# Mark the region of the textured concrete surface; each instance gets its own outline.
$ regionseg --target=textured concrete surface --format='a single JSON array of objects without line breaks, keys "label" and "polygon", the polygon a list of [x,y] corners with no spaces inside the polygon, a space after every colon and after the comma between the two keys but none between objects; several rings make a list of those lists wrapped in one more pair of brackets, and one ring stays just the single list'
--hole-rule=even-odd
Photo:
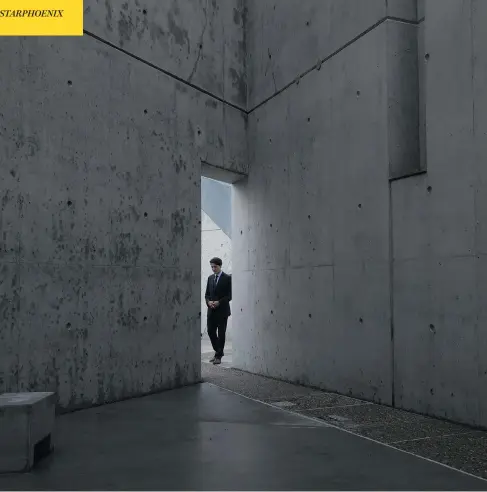
[{"label": "textured concrete surface", "polygon": [[237,182],[233,199],[234,365],[243,369],[487,428],[486,296],[487,268],[486,199],[487,3],[483,0],[247,0],[188,0],[129,4],[91,0],[85,4],[87,35],[81,39],[6,39],[0,49],[0,61],[5,69],[0,95],[1,212],[0,217],[0,390],[57,390],[62,408],[75,408],[198,381],[200,328],[199,185],[201,174]]},{"label": "textured concrete surface", "polygon": [[143,59],[200,88],[243,108],[246,106],[245,35],[246,10],[244,0],[215,1],[217,0],[172,0],[163,2],[151,0],[143,2],[119,2],[99,0],[86,0],[84,4],[85,15],[84,26],[85,30]]},{"label": "textured concrete surface", "polygon": [[385,22],[374,29],[301,80],[268,102],[249,116],[249,138],[253,143],[250,159],[251,174],[246,182],[235,186],[236,201],[233,238],[235,291],[234,300],[234,365],[238,368],[391,404],[392,369],[390,292],[389,203],[388,119],[386,89],[389,74],[385,49],[392,26]]},{"label": "textured concrete surface", "polygon": [[307,0],[297,5],[295,0],[248,0],[247,36],[248,54],[247,59],[248,81],[248,106],[251,110],[274,95],[315,66],[345,47],[352,41],[386,19],[392,17],[409,22],[417,19],[416,0],[369,0],[365,2],[358,0]]},{"label": "textured concrete surface", "polygon": [[[321,420],[327,424],[373,440],[455,468],[487,479],[487,456],[485,449],[487,432],[448,422],[371,403],[268,378],[262,376],[203,362],[202,367],[203,380],[258,401],[264,402],[277,408],[283,408],[288,411]],[[404,484],[403,489],[409,488]],[[487,486],[484,481],[484,490]]]},{"label": "textured concrete surface", "polygon": [[[485,260],[483,253],[485,222],[485,131],[487,127],[483,124],[486,105],[485,81],[487,5],[483,1],[425,1],[424,61],[426,73],[427,131],[427,174],[392,183],[392,205],[394,261],[394,336],[396,405],[475,425],[487,426],[487,366],[483,355],[487,346],[487,333],[485,329]],[[442,81],[452,81],[451,90],[447,90]],[[415,362],[411,364],[412,352]]]},{"label": "textured concrete surface", "polygon": [[[0,203],[0,308],[2,316],[0,335],[0,391],[56,391],[61,409],[72,409],[193,383],[200,379],[200,190],[201,160],[246,173],[245,114],[219,99],[226,85],[229,99],[239,97],[232,84],[225,84],[239,58],[233,36],[242,31],[237,2],[226,2],[224,7],[198,2],[146,2],[141,13],[134,5],[86,1],[86,28],[106,40],[87,35],[77,39],[6,38],[0,49],[0,61],[5,69],[0,95],[0,178],[2,183]],[[215,52],[215,63],[227,63],[227,75],[215,68],[220,81],[204,90],[223,88],[213,96],[174,77],[189,78],[200,54],[204,61],[194,72],[195,81],[209,70],[203,66],[212,62],[200,53],[197,43],[204,28],[206,49],[212,49],[210,39],[215,36],[226,52]],[[191,32],[189,55],[177,49],[187,33]],[[152,55],[164,66],[171,60],[175,75],[158,70]],[[201,9],[192,17],[185,14],[199,3]],[[228,43],[220,35],[225,23]]]},{"label": "textured concrete surface", "polygon": [[[483,354],[487,346],[485,323],[485,251],[486,117],[486,3],[481,0],[372,1],[338,0],[301,2],[250,0],[248,13],[249,151],[250,178],[234,186],[233,244],[234,312],[234,367],[254,372],[478,426],[487,427],[487,366]],[[453,89],[445,85],[444,80],[452,80]]]},{"label": "textured concrete surface", "polygon": [[483,490],[486,482],[422,459],[349,434],[321,423],[249,400],[209,384],[202,384],[161,394],[62,416],[58,421],[57,452],[29,475],[0,477],[0,489],[5,490],[311,490]]}]

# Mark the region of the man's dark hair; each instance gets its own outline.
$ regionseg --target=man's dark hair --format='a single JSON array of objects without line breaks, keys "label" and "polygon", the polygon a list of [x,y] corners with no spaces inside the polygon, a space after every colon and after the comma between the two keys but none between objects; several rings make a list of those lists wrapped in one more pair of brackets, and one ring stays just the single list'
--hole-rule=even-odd
[{"label": "man's dark hair", "polygon": [[214,264],[220,266],[222,266],[222,260],[219,258],[215,257],[210,260],[210,264]]}]

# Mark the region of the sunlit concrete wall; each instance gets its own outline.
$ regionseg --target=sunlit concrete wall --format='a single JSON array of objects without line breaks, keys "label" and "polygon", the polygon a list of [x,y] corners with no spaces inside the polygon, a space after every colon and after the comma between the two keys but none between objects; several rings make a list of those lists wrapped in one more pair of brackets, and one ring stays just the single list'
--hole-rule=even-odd
[{"label": "sunlit concrete wall", "polygon": [[485,237],[486,221],[486,131],[487,3],[482,0],[306,0],[249,0],[248,28],[249,120],[248,132],[250,173],[248,180],[234,185],[233,250],[234,308],[234,365],[246,370],[464,422],[487,426],[487,361]]}]

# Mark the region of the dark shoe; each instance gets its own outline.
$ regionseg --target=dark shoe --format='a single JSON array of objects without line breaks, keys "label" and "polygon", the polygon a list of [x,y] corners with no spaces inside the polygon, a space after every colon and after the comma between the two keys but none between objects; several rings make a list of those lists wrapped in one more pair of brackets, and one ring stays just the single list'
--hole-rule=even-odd
[{"label": "dark shoe", "polygon": [[216,359],[216,356],[215,356],[209,360],[210,363],[214,363]]},{"label": "dark shoe", "polygon": [[221,364],[221,358],[215,357],[213,363],[214,365],[218,365]]}]

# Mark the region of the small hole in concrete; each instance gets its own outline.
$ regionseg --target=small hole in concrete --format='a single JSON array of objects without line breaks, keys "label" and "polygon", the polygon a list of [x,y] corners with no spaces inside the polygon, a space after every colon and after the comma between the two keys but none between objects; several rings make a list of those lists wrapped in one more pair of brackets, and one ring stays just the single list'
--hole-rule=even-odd
[{"label": "small hole in concrete", "polygon": [[430,54],[428,53],[425,54],[425,59],[428,60],[430,59]]},{"label": "small hole in concrete", "polygon": [[433,395],[434,395],[434,390],[432,387],[430,390],[430,394]]},{"label": "small hole in concrete", "polygon": [[198,130],[197,133],[199,135],[201,135],[201,130]]},{"label": "small hole in concrete", "polygon": [[432,190],[432,187],[430,186],[429,187],[428,185],[427,190],[429,194]]},{"label": "small hole in concrete", "polygon": [[358,95],[356,96],[360,96],[361,93],[360,90],[357,90],[356,94]]},{"label": "small hole in concrete", "polygon": [[147,316],[144,316],[144,321],[147,321]]},{"label": "small hole in concrete", "polygon": [[67,83],[70,87],[72,85],[72,81],[70,80],[68,80]]},{"label": "small hole in concrete", "polygon": [[145,15],[147,14],[147,10],[145,8],[143,11],[144,16]]},{"label": "small hole in concrete", "polygon": [[67,205],[70,206],[72,205],[72,201],[70,200],[68,200]]},{"label": "small hole in concrete", "polygon": [[432,324],[430,324],[429,327],[432,332],[435,332],[435,326]]},{"label": "small hole in concrete", "polygon": [[310,122],[310,117],[309,118],[308,116],[307,121]]},{"label": "small hole in concrete", "polygon": [[363,317],[359,318],[359,322],[362,323],[363,323],[363,318],[361,318]]},{"label": "small hole in concrete", "polygon": [[312,319],[312,314],[311,313],[308,315],[310,319],[311,317]]},{"label": "small hole in concrete", "polygon": [[311,217],[311,215],[308,215],[308,219],[312,218]]},{"label": "small hole in concrete", "polygon": [[273,226],[271,223],[270,225],[271,229]]},{"label": "small hole in concrete", "polygon": [[148,215],[148,214],[146,211],[144,214],[144,217],[147,217]]},{"label": "small hole in concrete", "polygon": [[271,310],[271,314],[273,314],[273,310]]},{"label": "small hole in concrete", "polygon": [[148,113],[147,109],[144,109],[144,114],[147,114]]},{"label": "small hole in concrete", "polygon": [[201,48],[202,50],[203,46],[200,42],[199,47],[200,50]]},{"label": "small hole in concrete", "polygon": [[358,208],[361,209],[362,208],[362,204],[358,204]]},{"label": "small hole in concrete", "polygon": [[70,328],[71,327],[71,323],[69,321],[66,325],[67,328]]},{"label": "small hole in concrete", "polygon": [[308,22],[307,20],[306,25],[309,26],[310,24],[309,20]]},{"label": "small hole in concrete", "polygon": [[242,236],[243,232],[243,231],[241,230],[240,232]]}]

